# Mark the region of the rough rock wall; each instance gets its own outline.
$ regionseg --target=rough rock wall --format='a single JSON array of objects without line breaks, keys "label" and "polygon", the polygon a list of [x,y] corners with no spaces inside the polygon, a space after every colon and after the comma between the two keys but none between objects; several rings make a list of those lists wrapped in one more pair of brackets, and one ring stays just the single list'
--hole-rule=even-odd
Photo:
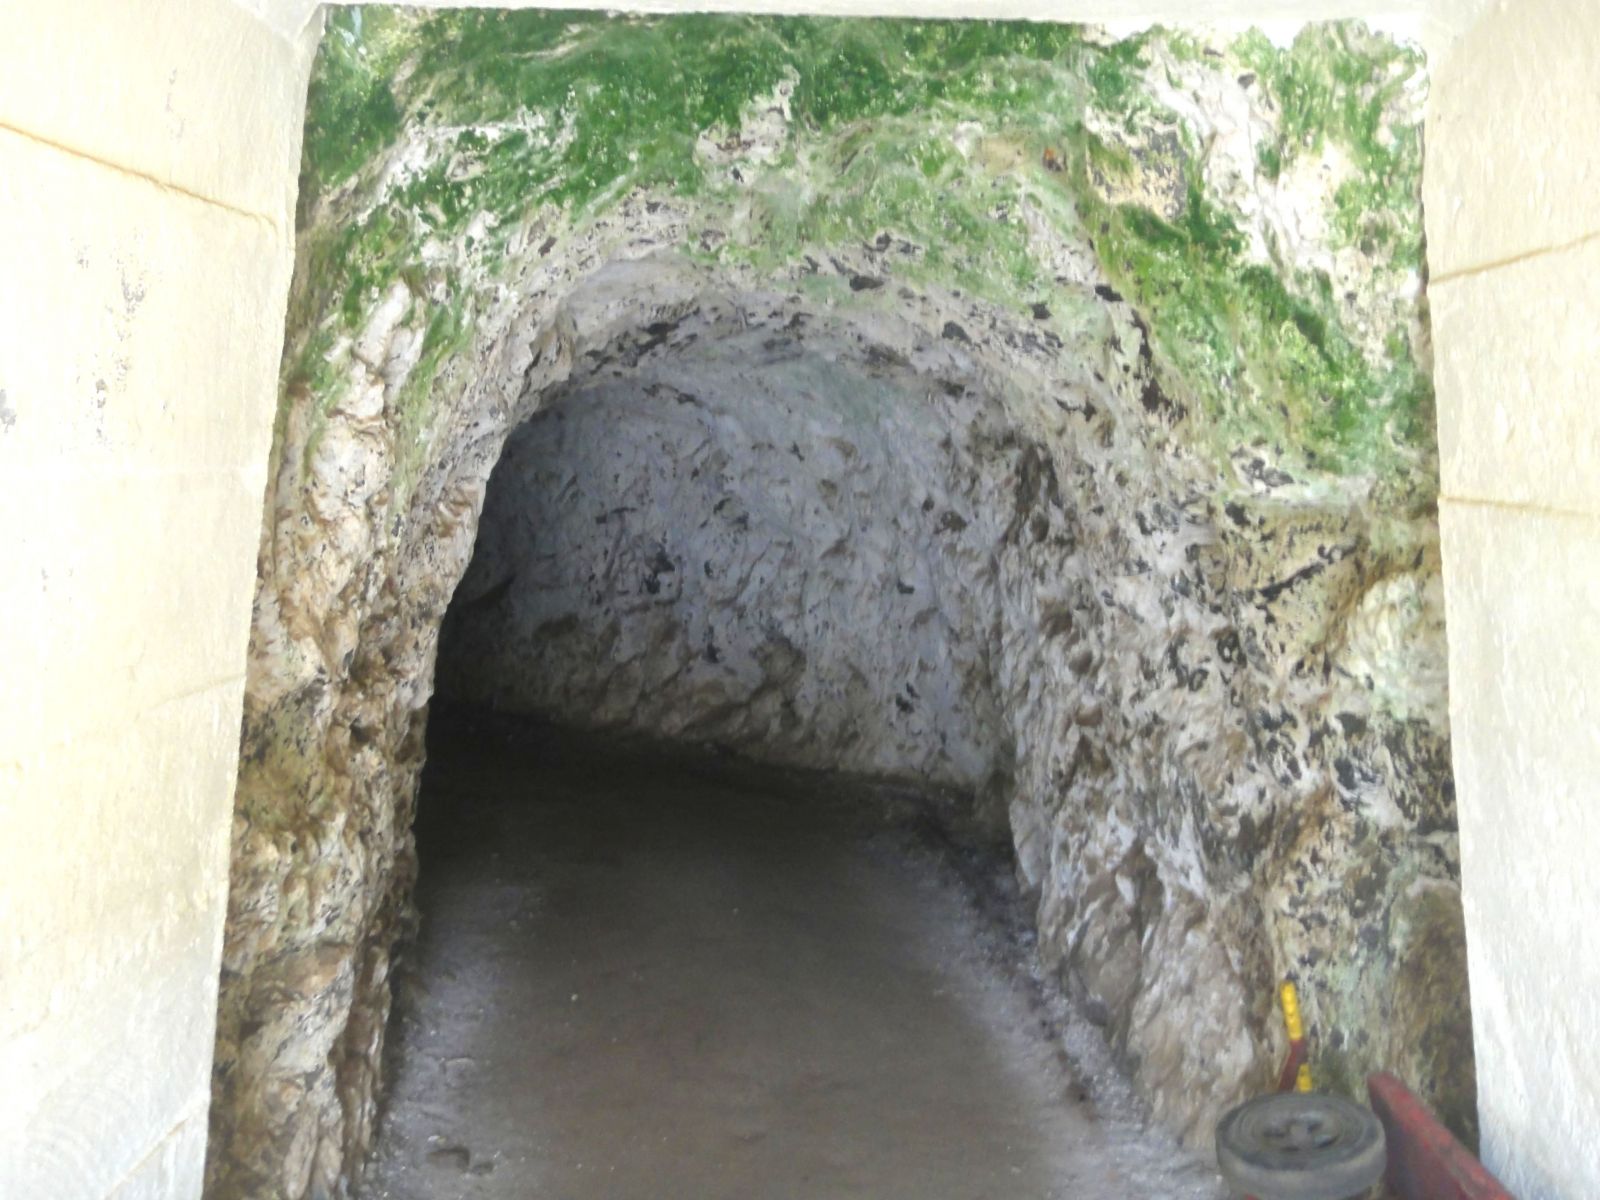
[{"label": "rough rock wall", "polygon": [[769,328],[721,336],[696,317],[680,323],[632,370],[558,397],[510,438],[490,484],[475,553],[444,628],[439,659],[440,695],[582,723],[721,744],[764,759],[916,779],[1000,797],[1007,769],[993,668],[999,617],[995,548],[1004,527],[994,461],[964,436],[985,410],[985,398],[870,356],[818,320],[776,334]]},{"label": "rough rock wall", "polygon": [[1353,26],[1308,30],[1288,49],[1159,33],[1117,43],[1080,29],[1019,25],[366,11],[335,16],[312,89],[298,262],[251,648],[217,1054],[209,1187],[215,1196],[340,1195],[370,1137],[393,948],[409,922],[412,806],[440,623],[470,555],[487,477],[508,434],[544,404],[691,380],[753,340],[791,346],[798,370],[878,381],[860,428],[940,427],[951,448],[927,469],[968,529],[921,531],[912,558],[937,561],[934,539],[958,533],[949,608],[984,608],[985,630],[951,621],[949,687],[971,691],[988,715],[948,760],[881,723],[863,759],[1002,779],[1021,874],[1037,899],[1042,953],[1106,1030],[1162,1119],[1199,1142],[1222,1106],[1266,1079],[1278,1048],[1270,985],[1282,974],[1301,981],[1323,1079],[1348,1087],[1372,1064],[1396,1067],[1460,1124],[1470,1121],[1472,1081],[1447,740],[1419,206],[1419,60]]}]

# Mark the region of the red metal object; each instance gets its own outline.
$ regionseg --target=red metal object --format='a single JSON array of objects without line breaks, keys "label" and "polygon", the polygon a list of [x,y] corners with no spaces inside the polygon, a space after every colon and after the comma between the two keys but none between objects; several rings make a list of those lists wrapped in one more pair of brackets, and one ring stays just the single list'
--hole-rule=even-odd
[{"label": "red metal object", "polygon": [[1276,1092],[1293,1092],[1296,1088],[1299,1068],[1308,1061],[1308,1051],[1306,1038],[1290,1040],[1287,1054],[1277,1082]]},{"label": "red metal object", "polygon": [[1371,1106],[1385,1128],[1388,1164],[1385,1182],[1397,1200],[1514,1200],[1470,1152],[1448,1132],[1432,1113],[1399,1079],[1385,1071],[1367,1077]]}]

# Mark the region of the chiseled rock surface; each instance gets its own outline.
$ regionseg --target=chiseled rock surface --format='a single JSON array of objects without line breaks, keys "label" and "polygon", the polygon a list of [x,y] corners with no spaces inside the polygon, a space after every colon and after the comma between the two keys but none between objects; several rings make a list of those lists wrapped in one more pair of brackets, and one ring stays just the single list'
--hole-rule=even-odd
[{"label": "chiseled rock surface", "polygon": [[1016,25],[362,11],[335,15],[312,89],[299,252],[247,688],[216,1073],[209,1189],[217,1197],[341,1195],[370,1140],[394,950],[410,923],[411,817],[441,621],[472,556],[490,471],[518,427],[452,627],[454,692],[737,747],[752,755],[956,785],[1007,822],[1038,914],[1041,953],[1111,1040],[1159,1117],[1198,1143],[1224,1105],[1266,1082],[1281,1046],[1271,987],[1284,974],[1300,981],[1323,1080],[1350,1089],[1369,1066],[1395,1068],[1465,1127],[1473,1094],[1448,745],[1418,202],[1420,66],[1414,55],[1350,26],[1308,30],[1291,48],[1160,34],[1115,43],[1084,29]]},{"label": "chiseled rock surface", "polygon": [[994,674],[1000,601],[997,557],[1012,499],[1003,493],[1011,457],[967,440],[1004,438],[1011,426],[974,371],[972,355],[914,327],[879,318],[881,341],[864,344],[847,327],[777,294],[751,314],[741,307],[711,302],[661,330],[662,343],[618,375],[608,369],[555,397],[510,439],[490,486],[475,555],[442,635],[439,689],[448,698],[736,748],[746,755],[869,774],[895,774],[1000,798],[1005,784],[1005,728]]}]

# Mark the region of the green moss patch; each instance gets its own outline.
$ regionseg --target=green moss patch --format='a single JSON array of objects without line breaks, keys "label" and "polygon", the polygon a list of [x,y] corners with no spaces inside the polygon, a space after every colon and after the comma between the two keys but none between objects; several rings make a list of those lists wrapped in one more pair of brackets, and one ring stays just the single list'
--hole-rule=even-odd
[{"label": "green moss patch", "polygon": [[[1421,264],[1420,128],[1397,116],[1422,64],[1418,54],[1350,24],[1311,27],[1285,50],[1254,34],[1220,49],[1161,30],[1107,44],[1072,26],[1031,23],[813,19],[707,15],[628,17],[544,12],[336,9],[313,76],[305,147],[302,210],[309,220],[290,324],[293,350],[286,374],[330,408],[332,331],[355,332],[394,280],[412,281],[429,346],[396,416],[405,445],[425,443],[427,389],[447,359],[470,339],[481,288],[504,268],[509,234],[535,216],[558,235],[578,230],[639,188],[702,207],[704,222],[725,234],[708,254],[782,270],[805,258],[888,234],[917,248],[894,271],[1014,307],[1027,297],[1074,309],[1041,261],[1023,212],[1094,250],[1106,274],[1142,315],[1168,388],[1182,399],[1191,442],[1224,465],[1239,446],[1267,446],[1313,473],[1370,477],[1413,498],[1431,496],[1431,392],[1398,316],[1385,362],[1368,362],[1323,276],[1285,273],[1249,258],[1238,218],[1189,177],[1206,150],[1185,137],[1171,186],[1185,191],[1179,216],[1108,201],[1097,182],[1129,173],[1129,152],[1090,133],[1088,116],[1135,132],[1174,119],[1153,98],[1148,76],[1156,47],[1190,68],[1254,74],[1278,113],[1277,134],[1256,148],[1262,178],[1282,178],[1298,159],[1336,143],[1354,166],[1329,216],[1339,239],[1395,268]],[[696,153],[702,134],[723,138],[788,80],[790,119],[777,157],[734,180]],[[424,266],[426,244],[448,247],[443,266]]]}]

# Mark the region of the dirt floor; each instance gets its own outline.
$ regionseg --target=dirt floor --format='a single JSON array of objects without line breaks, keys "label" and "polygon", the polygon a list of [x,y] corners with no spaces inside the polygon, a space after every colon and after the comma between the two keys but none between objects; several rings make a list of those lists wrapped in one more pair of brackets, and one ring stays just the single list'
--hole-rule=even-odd
[{"label": "dirt floor", "polygon": [[1146,1128],[1098,1040],[1033,973],[1025,923],[1008,887],[1003,857],[955,843],[900,794],[787,773],[764,773],[500,723],[482,724],[436,719],[419,820],[421,934],[400,975],[398,1019],[391,1033],[390,1093],[378,1151],[362,1195],[369,1200],[750,1200],[760,1198],[1213,1200],[1223,1194],[1213,1170]]}]

